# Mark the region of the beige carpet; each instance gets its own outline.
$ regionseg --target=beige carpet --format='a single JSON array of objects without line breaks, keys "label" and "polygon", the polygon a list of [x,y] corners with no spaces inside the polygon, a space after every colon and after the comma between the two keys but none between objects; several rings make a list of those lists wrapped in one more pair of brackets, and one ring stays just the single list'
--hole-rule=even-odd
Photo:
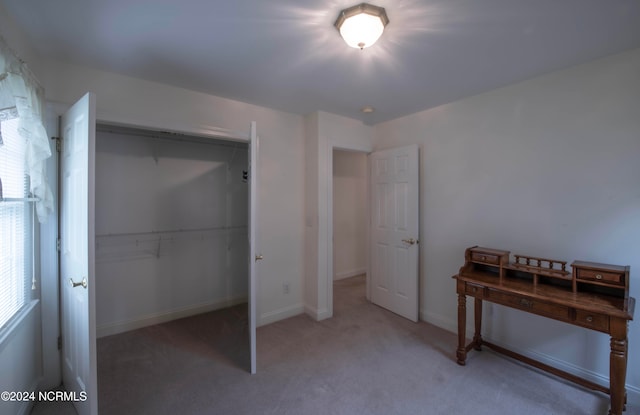
[{"label": "beige carpet", "polygon": [[[413,323],[369,303],[365,300],[363,276],[336,282],[334,292],[334,318],[317,323],[305,316],[294,317],[258,329],[258,373],[252,376],[247,373],[248,355],[246,344],[246,308],[239,307],[189,318],[100,339],[98,343],[99,365],[99,415],[290,414],[476,414],[510,414],[605,415],[608,410],[608,396],[579,387],[507,359],[490,351],[471,352],[464,368],[455,363],[456,336],[425,323]],[[638,414],[637,408],[628,407],[627,415]]]}]

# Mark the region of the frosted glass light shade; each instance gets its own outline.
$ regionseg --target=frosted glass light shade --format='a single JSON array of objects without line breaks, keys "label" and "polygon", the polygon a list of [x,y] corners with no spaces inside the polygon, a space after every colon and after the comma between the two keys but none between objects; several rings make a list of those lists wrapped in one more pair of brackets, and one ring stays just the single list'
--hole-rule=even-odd
[{"label": "frosted glass light shade", "polygon": [[341,11],[339,16],[334,25],[339,31],[346,43],[353,48],[363,49],[372,45],[377,41],[382,34],[386,25],[389,21],[384,8],[371,5],[366,3],[363,3]]}]

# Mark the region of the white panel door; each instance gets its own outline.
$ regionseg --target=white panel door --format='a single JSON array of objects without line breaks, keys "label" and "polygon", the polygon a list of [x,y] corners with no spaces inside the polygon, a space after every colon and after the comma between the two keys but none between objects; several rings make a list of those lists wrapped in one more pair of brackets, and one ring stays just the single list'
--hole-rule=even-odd
[{"label": "white panel door", "polygon": [[63,384],[68,392],[75,392],[77,400],[74,404],[78,415],[97,415],[97,374],[96,351],[95,298],[95,231],[94,227],[95,191],[95,96],[89,93],[82,98],[62,117],[61,126],[62,140],[60,184],[60,229],[61,245],[60,260],[61,308]]},{"label": "white panel door", "polygon": [[256,374],[256,303],[257,297],[256,292],[257,288],[256,284],[258,261],[262,259],[262,255],[258,253],[257,246],[257,237],[258,223],[257,219],[258,201],[258,165],[259,143],[256,131],[256,123],[252,121],[251,125],[249,149],[249,235],[249,325],[250,351],[250,373]]},{"label": "white panel door", "polygon": [[419,287],[418,280],[419,244],[419,150],[417,145],[397,148],[375,152],[370,155],[371,209],[371,294],[372,302],[413,321],[418,321]]}]

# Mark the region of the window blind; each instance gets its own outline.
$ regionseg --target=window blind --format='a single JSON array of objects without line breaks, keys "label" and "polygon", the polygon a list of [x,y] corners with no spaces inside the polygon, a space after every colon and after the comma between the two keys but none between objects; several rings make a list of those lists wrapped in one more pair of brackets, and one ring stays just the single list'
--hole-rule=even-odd
[{"label": "window blind", "polygon": [[29,197],[29,180],[25,170],[25,161],[26,142],[17,132],[18,118],[0,122],[2,141],[0,148],[0,176],[3,200],[0,200],[0,328],[4,327],[11,319],[17,313],[32,299],[33,253],[33,208],[32,203],[23,201],[14,201],[10,199],[23,199]]}]

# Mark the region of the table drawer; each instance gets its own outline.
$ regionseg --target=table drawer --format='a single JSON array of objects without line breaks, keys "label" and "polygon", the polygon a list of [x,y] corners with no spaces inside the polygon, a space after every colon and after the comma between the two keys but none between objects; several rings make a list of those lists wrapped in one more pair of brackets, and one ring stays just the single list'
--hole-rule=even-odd
[{"label": "table drawer", "polygon": [[466,282],[468,283],[465,283],[465,294],[478,298],[482,298],[483,296],[484,287],[482,285],[478,285],[471,283]]},{"label": "table drawer", "polygon": [[625,285],[625,276],[623,273],[609,272],[601,270],[594,270],[590,269],[576,268],[576,277],[578,280],[589,281],[596,281],[604,283],[619,285]]},{"label": "table drawer", "polygon": [[479,251],[480,252],[471,252],[471,261],[476,262],[487,264],[498,265],[500,264],[500,256],[492,254]]},{"label": "table drawer", "polygon": [[542,302],[538,300],[525,298],[521,296],[502,292],[490,289],[486,298],[491,301],[536,314],[545,316],[564,321],[569,321],[569,307],[561,305]]},{"label": "table drawer", "polygon": [[576,310],[576,320],[572,323],[588,328],[604,332],[609,332],[609,317],[605,315],[597,314],[581,310]]}]

